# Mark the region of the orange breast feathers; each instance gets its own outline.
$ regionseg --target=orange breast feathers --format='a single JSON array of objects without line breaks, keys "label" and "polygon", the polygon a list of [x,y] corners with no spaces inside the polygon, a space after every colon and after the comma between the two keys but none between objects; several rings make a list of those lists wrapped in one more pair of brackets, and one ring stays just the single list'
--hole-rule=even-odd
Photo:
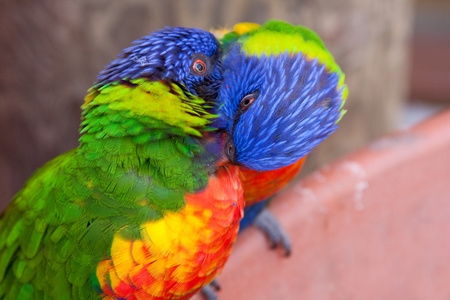
[{"label": "orange breast feathers", "polygon": [[307,156],[305,156],[295,163],[282,168],[270,171],[256,171],[243,168],[240,169],[240,174],[244,187],[245,201],[247,206],[265,199],[273,195],[287,185],[300,171]]},{"label": "orange breast feathers", "polygon": [[228,258],[238,233],[239,223],[243,216],[244,198],[238,168],[233,166],[223,166],[218,169],[217,176],[211,176],[206,190],[195,194],[185,196],[186,204],[182,211],[166,213],[162,219],[142,224],[141,229],[141,239],[134,240],[125,239],[119,232],[115,235],[111,250],[111,259],[100,262],[97,268],[97,278],[104,293],[104,299],[114,299],[118,298],[133,299],[187,299],[207,283],[211,282],[224,265]]}]

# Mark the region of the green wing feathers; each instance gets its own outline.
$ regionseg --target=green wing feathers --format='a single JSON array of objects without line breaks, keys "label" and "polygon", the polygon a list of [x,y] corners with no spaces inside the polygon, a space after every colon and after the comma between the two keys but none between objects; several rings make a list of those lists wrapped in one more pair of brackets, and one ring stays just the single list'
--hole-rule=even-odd
[{"label": "green wing feathers", "polygon": [[[89,291],[89,287],[83,287],[88,283],[89,269],[97,263],[92,254],[95,251],[106,251],[107,245],[105,240],[106,234],[97,234],[95,238],[98,242],[95,250],[89,242],[89,236],[101,227],[87,225],[94,216],[84,213],[86,209],[82,204],[93,193],[86,185],[86,180],[81,178],[79,171],[82,166],[77,164],[77,152],[73,150],[49,162],[31,177],[25,186],[16,196],[3,217],[0,221],[0,254],[1,258],[0,275],[0,297],[7,299],[41,299],[44,295],[38,295],[44,291],[56,299],[71,299],[73,290],[77,289]],[[41,249],[45,245],[45,252]]]}]

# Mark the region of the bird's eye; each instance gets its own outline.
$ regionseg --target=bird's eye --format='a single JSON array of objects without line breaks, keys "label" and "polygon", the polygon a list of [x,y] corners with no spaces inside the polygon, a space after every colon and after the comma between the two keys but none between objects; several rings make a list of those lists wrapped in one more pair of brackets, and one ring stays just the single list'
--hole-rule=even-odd
[{"label": "bird's eye", "polygon": [[202,53],[195,53],[192,57],[192,62],[190,68],[190,73],[197,76],[205,76],[209,73],[210,63],[210,58]]},{"label": "bird's eye", "polygon": [[197,73],[202,74],[206,72],[206,65],[202,60],[198,59],[194,62],[193,67],[193,71]]},{"label": "bird's eye", "polygon": [[255,99],[256,98],[252,97],[247,96],[245,97],[241,100],[241,107],[244,109],[250,106],[250,104],[252,104]]},{"label": "bird's eye", "polygon": [[249,94],[248,94],[241,99],[240,104],[240,108],[243,110],[245,110],[252,105],[252,104],[256,99],[259,95],[259,90],[258,90]]}]

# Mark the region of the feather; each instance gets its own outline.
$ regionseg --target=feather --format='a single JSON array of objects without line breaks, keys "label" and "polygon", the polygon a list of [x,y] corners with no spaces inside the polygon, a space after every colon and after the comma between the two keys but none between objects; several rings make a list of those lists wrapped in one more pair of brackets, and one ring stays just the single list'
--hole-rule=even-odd
[{"label": "feather", "polygon": [[[79,146],[47,163],[32,176],[14,199],[0,220],[0,299],[96,299],[105,296],[112,298],[148,298],[163,295],[167,298],[186,299],[214,277],[226,261],[237,233],[238,221],[243,204],[242,187],[236,183],[230,187],[229,181],[239,180],[237,171],[224,173],[222,180],[225,186],[217,187],[217,179],[210,181],[209,176],[215,176],[215,163],[220,153],[220,140],[205,133],[215,129],[210,125],[216,116],[213,101],[216,97],[222,74],[219,43],[210,33],[196,29],[175,27],[163,29],[141,39],[125,50],[98,75],[96,84],[89,90],[83,106]],[[129,244],[153,241],[158,237],[162,244],[152,243],[152,249],[162,249],[173,258],[169,261],[162,255],[151,257],[152,268],[130,269],[134,265]],[[143,236],[147,225],[166,221],[165,217],[185,222],[177,225],[171,235],[180,243],[175,246],[166,242],[159,232]],[[208,223],[202,221],[202,209],[212,209],[210,200],[227,202],[214,209],[218,216],[223,211],[227,216]],[[200,53],[208,66],[207,73],[198,76],[191,71],[192,58]],[[194,244],[190,240],[197,231],[203,235],[211,228],[215,235],[214,242],[197,238]],[[226,249],[207,259],[209,248],[222,250],[222,246]],[[156,279],[150,276],[158,269],[165,272]],[[195,202],[196,214],[192,214],[189,202]],[[131,278],[142,285],[138,288],[132,284]],[[199,253],[203,258],[191,259]],[[174,267],[186,272],[174,272]],[[207,189],[210,194],[201,194]]]}]

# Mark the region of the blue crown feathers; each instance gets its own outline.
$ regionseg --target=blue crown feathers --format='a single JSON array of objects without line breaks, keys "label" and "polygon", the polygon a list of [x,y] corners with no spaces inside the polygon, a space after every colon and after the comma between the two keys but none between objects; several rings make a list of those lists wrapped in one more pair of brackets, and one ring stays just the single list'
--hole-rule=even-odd
[{"label": "blue crown feathers", "polygon": [[[117,59],[108,64],[105,68],[97,77],[96,85],[100,86],[119,81],[140,78],[147,78],[152,81],[157,80],[173,81],[183,84],[190,93],[200,96],[198,88],[203,85],[200,89],[204,93],[214,94],[220,84],[222,70],[220,60],[220,45],[214,36],[210,33],[199,29],[176,27],[165,27],[167,28],[156,31],[133,42],[134,46],[124,49]],[[201,77],[192,75],[190,71],[192,56],[197,53],[205,55],[208,60],[209,66],[213,67],[205,76]],[[209,90],[205,90],[205,86],[208,86]]]},{"label": "blue crown feathers", "polygon": [[[341,115],[342,89],[338,89],[338,77],[336,73],[330,73],[315,60],[309,60],[301,53],[295,55],[286,53],[274,56],[246,56],[237,44],[227,55],[224,60],[224,79],[219,95],[221,102],[220,112],[221,118],[216,125],[226,129],[235,147],[235,161],[251,169],[262,171],[280,168],[291,164],[307,154],[328,136],[337,129],[337,122]],[[243,113],[239,107],[241,100],[245,95],[259,90],[257,98]]]}]

